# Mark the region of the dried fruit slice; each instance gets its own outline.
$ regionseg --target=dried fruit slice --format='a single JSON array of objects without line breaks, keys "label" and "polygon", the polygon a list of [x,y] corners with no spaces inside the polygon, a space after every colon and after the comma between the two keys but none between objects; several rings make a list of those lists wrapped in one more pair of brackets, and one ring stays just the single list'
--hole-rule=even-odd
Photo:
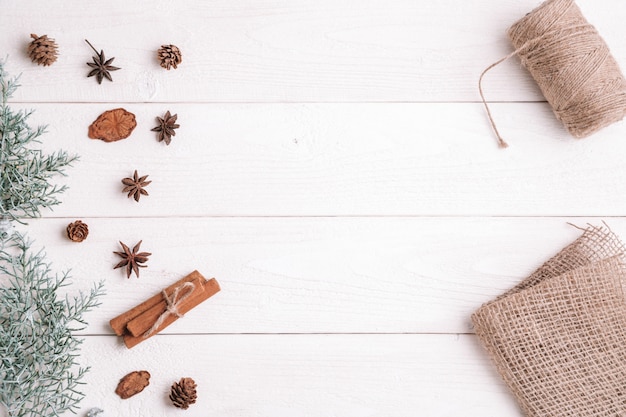
[{"label": "dried fruit slice", "polygon": [[100,139],[106,142],[112,142],[127,138],[132,132],[137,125],[134,114],[129,112],[122,108],[117,108],[102,113],[89,127],[88,136],[93,139]]},{"label": "dried fruit slice", "polygon": [[128,374],[121,379],[117,387],[115,392],[123,399],[127,399],[141,392],[145,387],[149,386],[150,372],[141,370],[143,371],[134,371]]}]

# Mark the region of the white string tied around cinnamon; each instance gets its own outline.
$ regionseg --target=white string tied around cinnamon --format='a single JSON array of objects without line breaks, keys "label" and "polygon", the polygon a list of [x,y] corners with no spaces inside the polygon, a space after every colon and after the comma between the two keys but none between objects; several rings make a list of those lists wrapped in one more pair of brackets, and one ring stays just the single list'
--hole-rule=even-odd
[{"label": "white string tied around cinnamon", "polygon": [[162,296],[166,303],[166,309],[158,318],[150,329],[144,333],[143,338],[147,338],[156,333],[165,320],[171,315],[174,315],[179,318],[184,316],[178,311],[178,307],[191,296],[195,289],[194,283],[190,282],[185,282],[185,283],[175,288],[170,298],[165,290],[162,291]]}]

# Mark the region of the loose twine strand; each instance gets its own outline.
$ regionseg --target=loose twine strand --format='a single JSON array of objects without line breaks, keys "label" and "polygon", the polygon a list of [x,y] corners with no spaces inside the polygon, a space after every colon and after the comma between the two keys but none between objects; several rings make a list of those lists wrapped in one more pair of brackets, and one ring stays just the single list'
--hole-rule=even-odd
[{"label": "loose twine strand", "polygon": [[195,289],[195,285],[191,282],[187,282],[175,288],[170,299],[170,297],[164,289],[162,292],[163,297],[166,303],[166,309],[158,318],[150,329],[144,333],[143,338],[147,338],[153,335],[170,315],[174,315],[180,318],[184,316],[178,310],[178,308],[185,300],[189,298]]},{"label": "loose twine strand", "polygon": [[485,98],[484,93],[482,86],[482,82],[484,77],[486,73],[498,65],[514,56],[518,54],[521,48],[518,49],[490,65],[482,72],[479,78],[478,86],[480,95],[488,117],[489,121],[498,141],[499,147],[505,148],[509,146],[506,142],[502,137],[498,130],[488,104]]},{"label": "loose twine strand", "polygon": [[615,60],[610,53],[608,47],[595,28],[588,23],[573,0],[548,0],[516,23],[508,31],[508,36],[516,49],[512,52],[489,66],[481,73],[478,84],[480,95],[492,128],[501,147],[506,148],[508,145],[499,132],[485,97],[482,85],[485,74],[496,66],[514,56],[518,55],[537,83],[556,116],[573,136],[577,138],[585,137],[610,124],[623,119],[626,109],[626,82]]}]

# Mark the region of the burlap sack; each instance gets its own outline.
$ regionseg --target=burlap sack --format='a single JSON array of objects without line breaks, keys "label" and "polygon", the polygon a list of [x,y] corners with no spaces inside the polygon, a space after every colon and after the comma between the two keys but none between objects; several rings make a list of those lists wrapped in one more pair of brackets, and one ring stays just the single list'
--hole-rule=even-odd
[{"label": "burlap sack", "polygon": [[472,316],[475,332],[526,415],[547,417],[626,416],[626,302],[624,288],[626,281],[626,265],[623,258],[624,246],[613,232],[604,227],[589,227],[584,233],[517,286],[477,310]]}]

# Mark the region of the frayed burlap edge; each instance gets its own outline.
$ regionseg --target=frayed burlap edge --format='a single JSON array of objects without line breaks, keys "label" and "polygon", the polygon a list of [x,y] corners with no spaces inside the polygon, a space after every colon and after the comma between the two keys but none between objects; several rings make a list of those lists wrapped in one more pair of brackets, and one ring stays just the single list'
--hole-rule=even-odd
[{"label": "frayed burlap edge", "polygon": [[478,309],[472,316],[475,332],[526,416],[538,417],[585,416],[609,416],[626,415],[626,387],[622,388],[626,381],[626,306],[623,289],[626,278],[626,267],[623,260],[624,246],[618,237],[607,227],[588,226],[581,236],[545,263],[520,284]]},{"label": "frayed burlap edge", "polygon": [[512,294],[533,286],[547,279],[561,275],[576,268],[620,254],[626,253],[626,249],[617,235],[605,224],[601,226],[588,225],[588,227],[583,229],[583,234],[547,261],[528,277],[511,289],[496,298],[493,302],[509,296]]}]

